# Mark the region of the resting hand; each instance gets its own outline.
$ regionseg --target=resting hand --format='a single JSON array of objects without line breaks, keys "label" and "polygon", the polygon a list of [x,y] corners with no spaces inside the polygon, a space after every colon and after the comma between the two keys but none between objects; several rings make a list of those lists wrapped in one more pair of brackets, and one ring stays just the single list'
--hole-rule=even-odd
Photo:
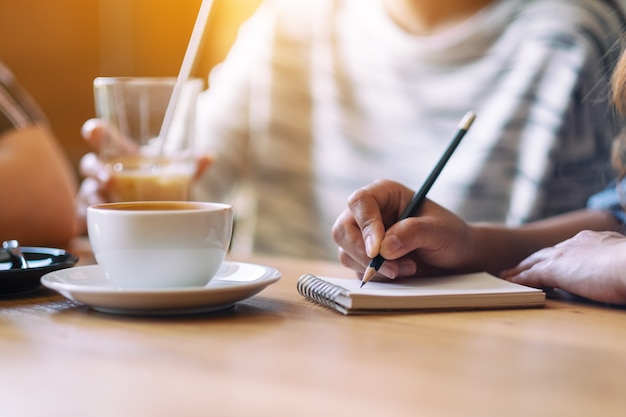
[{"label": "resting hand", "polygon": [[435,275],[447,272],[471,270],[475,268],[473,251],[475,247],[473,229],[455,215],[432,201],[426,200],[417,215],[394,224],[414,194],[414,191],[398,183],[390,181],[379,181],[355,191],[348,200],[348,208],[339,216],[332,229],[333,237],[339,248],[339,258],[342,264],[362,274],[374,256],[380,253],[386,260],[378,273],[393,279],[398,276]]},{"label": "resting hand", "polygon": [[553,247],[543,249],[528,257],[515,267],[501,273],[501,277],[510,281],[537,288],[546,287],[559,288],[577,295],[601,302],[620,304],[626,304],[626,262],[623,256],[626,250],[626,236],[615,232],[600,232],[584,231],[571,238],[560,243]]}]

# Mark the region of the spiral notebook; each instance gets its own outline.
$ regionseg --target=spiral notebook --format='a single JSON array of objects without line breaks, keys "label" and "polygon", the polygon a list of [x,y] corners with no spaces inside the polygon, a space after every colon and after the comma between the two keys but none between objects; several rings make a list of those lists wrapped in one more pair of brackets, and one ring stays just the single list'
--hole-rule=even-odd
[{"label": "spiral notebook", "polygon": [[476,273],[428,278],[415,278],[372,280],[360,289],[361,282],[357,279],[315,276],[311,274],[306,274],[300,277],[297,283],[297,289],[300,294],[309,300],[347,315],[399,311],[424,310],[473,309],[493,309],[539,307],[545,305],[545,294],[542,290],[524,286],[498,278],[488,273]]}]

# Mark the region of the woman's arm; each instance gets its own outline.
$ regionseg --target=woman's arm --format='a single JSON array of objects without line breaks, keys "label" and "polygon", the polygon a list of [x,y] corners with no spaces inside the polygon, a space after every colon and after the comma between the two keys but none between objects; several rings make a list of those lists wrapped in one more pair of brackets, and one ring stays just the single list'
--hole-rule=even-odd
[{"label": "woman's arm", "polygon": [[4,132],[0,136],[0,240],[17,239],[21,245],[35,246],[52,245],[62,245],[75,235],[76,226],[74,204],[77,182],[68,162],[55,138],[47,127],[35,125],[20,129],[11,129]]}]

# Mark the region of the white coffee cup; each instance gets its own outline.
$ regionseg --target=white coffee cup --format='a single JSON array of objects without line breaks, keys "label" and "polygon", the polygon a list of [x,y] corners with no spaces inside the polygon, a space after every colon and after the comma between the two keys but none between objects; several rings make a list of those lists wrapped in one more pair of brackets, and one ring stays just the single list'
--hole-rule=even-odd
[{"label": "white coffee cup", "polygon": [[118,287],[126,289],[139,289],[205,286],[214,276],[223,262],[230,243],[233,221],[233,211],[230,205],[206,202],[162,201],[147,201],[98,204],[87,208],[88,235],[97,263],[102,266],[108,279]]}]

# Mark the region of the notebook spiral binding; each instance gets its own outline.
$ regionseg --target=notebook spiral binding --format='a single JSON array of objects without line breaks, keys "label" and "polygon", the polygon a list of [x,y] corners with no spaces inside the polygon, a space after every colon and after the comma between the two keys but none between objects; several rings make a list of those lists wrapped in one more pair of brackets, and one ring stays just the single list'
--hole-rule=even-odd
[{"label": "notebook spiral binding", "polygon": [[324,281],[312,274],[305,274],[300,277],[297,282],[297,290],[301,295],[310,300],[335,310],[336,304],[335,300],[337,296],[346,291],[344,288]]}]

